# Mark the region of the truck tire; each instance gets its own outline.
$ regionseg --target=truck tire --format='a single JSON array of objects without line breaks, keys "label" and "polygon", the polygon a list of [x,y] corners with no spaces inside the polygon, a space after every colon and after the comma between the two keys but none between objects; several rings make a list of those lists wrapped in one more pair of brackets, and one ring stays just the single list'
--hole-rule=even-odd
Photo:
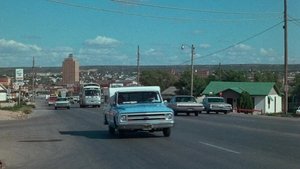
[{"label": "truck tire", "polygon": [[104,115],[104,124],[107,125],[108,125],[108,123],[106,115]]},{"label": "truck tire", "polygon": [[115,134],[115,128],[114,128],[110,126],[108,126],[109,130],[109,132],[112,136],[113,135]]},{"label": "truck tire", "polygon": [[195,116],[198,116],[199,114],[199,112],[195,112]]},{"label": "truck tire", "polygon": [[171,133],[171,128],[165,128],[164,127],[163,132],[164,137],[169,137]]},{"label": "truck tire", "polygon": [[126,133],[126,131],[124,130],[118,130],[118,134],[119,138],[124,138]]}]

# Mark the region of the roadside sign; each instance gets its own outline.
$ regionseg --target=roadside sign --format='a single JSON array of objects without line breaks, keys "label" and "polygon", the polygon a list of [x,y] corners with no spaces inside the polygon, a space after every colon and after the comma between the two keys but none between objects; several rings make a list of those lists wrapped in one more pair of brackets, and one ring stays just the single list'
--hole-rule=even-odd
[{"label": "roadside sign", "polygon": [[16,69],[15,71],[15,75],[16,83],[18,86],[22,86],[24,83],[24,76],[23,69]]},{"label": "roadside sign", "polygon": [[23,69],[16,69],[16,81],[23,81],[24,80],[23,75]]}]

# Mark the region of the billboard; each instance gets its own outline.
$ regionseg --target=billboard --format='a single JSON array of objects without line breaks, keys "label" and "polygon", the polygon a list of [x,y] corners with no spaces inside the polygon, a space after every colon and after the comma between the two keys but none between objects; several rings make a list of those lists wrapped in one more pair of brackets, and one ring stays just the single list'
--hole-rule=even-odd
[{"label": "billboard", "polygon": [[23,69],[16,69],[16,70],[15,74],[16,72],[15,76],[16,82],[23,82],[24,78],[23,73]]}]

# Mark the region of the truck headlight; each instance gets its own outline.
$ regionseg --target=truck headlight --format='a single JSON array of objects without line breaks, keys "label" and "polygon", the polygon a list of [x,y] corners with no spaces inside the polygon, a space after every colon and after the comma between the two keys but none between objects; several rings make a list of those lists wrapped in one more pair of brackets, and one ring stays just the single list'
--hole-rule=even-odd
[{"label": "truck headlight", "polygon": [[121,115],[119,119],[121,123],[122,122],[126,122],[127,120],[127,116],[125,115]]},{"label": "truck headlight", "polygon": [[165,115],[167,121],[168,120],[172,120],[173,118],[173,114],[171,113],[169,113]]}]

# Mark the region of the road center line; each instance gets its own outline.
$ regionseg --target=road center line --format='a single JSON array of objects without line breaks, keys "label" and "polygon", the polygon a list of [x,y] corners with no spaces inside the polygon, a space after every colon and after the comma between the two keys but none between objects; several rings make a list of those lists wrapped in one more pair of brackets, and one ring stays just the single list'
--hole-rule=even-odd
[{"label": "road center line", "polygon": [[218,149],[232,153],[238,154],[242,154],[240,152],[236,151],[226,148],[211,144],[204,142],[199,141],[199,143],[200,143],[204,145],[212,147]]}]

